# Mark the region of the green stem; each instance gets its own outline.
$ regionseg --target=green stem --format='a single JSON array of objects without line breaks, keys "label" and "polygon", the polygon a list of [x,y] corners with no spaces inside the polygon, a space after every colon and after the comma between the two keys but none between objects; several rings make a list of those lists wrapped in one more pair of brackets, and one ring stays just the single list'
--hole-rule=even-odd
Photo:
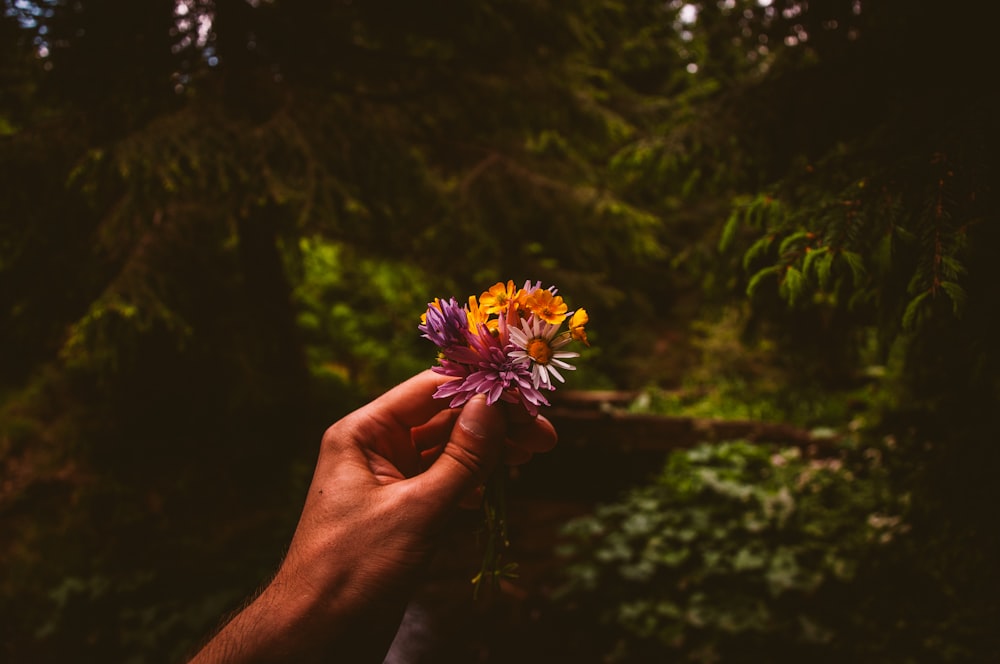
[{"label": "green stem", "polygon": [[494,471],[486,484],[483,502],[486,542],[484,556],[479,572],[472,580],[474,587],[474,598],[478,599],[479,590],[486,579],[490,580],[491,585],[495,588],[503,574],[500,564],[502,553],[509,545],[507,530],[507,514],[505,489],[506,467],[502,465]]}]

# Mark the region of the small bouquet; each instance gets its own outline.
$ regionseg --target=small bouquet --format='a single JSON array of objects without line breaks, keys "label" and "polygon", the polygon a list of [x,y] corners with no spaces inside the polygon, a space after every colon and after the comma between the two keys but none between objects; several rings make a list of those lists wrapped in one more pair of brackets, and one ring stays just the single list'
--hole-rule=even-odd
[{"label": "small bouquet", "polygon": [[[573,340],[588,345],[585,327],[589,319],[585,309],[570,311],[555,287],[542,288],[540,282],[527,282],[520,289],[509,281],[496,283],[478,297],[470,296],[465,306],[453,298],[431,302],[417,329],[439,348],[437,372],[455,378],[439,387],[433,397],[450,399],[450,407],[460,407],[476,394],[484,394],[489,404],[501,401],[520,403],[534,416],[541,406],[550,405],[543,392],[555,390],[555,381],[564,382],[561,371],[576,369],[565,361],[580,355],[564,349]],[[496,583],[500,578],[514,576],[515,565],[500,566],[501,551],[508,546],[502,467],[486,484],[483,503],[487,536],[486,551],[480,571],[472,580],[477,595],[480,586],[487,578]]]}]

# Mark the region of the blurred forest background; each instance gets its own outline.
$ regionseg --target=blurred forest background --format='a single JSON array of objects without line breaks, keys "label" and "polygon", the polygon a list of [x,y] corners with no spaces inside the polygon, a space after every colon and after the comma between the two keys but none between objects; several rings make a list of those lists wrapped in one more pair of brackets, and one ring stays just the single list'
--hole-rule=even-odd
[{"label": "blurred forest background", "polygon": [[[781,422],[812,432],[822,447],[728,440],[675,451],[645,477],[595,503],[560,531],[550,577],[520,584],[533,610],[464,608],[480,619],[473,651],[453,642],[454,661],[1000,662],[997,512],[1000,372],[995,35],[983,3],[903,0],[404,1],[204,0],[4,0],[0,31],[0,660],[14,662],[177,662],[274,569],[295,525],[321,432],[340,415],[434,361],[415,328],[429,299],[477,293],[499,280],[542,280],[591,313],[590,340],[572,388],[631,391],[622,412]],[[550,463],[538,484],[582,490],[583,479]]]}]

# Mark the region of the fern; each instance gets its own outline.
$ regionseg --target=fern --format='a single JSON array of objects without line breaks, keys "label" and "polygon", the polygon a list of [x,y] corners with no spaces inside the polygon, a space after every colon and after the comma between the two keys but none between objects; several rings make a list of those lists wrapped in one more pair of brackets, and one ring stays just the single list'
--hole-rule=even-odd
[{"label": "fern", "polygon": [[746,290],[747,296],[752,296],[762,280],[767,276],[778,273],[781,269],[780,266],[773,265],[765,268],[759,271],[751,277],[747,286]]},{"label": "fern", "polygon": [[930,296],[930,291],[924,291],[909,301],[902,317],[902,325],[905,330],[911,330],[915,329],[921,309],[925,300]]},{"label": "fern", "polygon": [[781,281],[779,292],[788,302],[790,306],[795,306],[802,295],[804,290],[804,279],[801,271],[793,266],[788,266]]},{"label": "fern", "polygon": [[966,292],[958,283],[950,281],[943,281],[939,284],[941,288],[952,301],[954,315],[960,316],[966,304]]}]

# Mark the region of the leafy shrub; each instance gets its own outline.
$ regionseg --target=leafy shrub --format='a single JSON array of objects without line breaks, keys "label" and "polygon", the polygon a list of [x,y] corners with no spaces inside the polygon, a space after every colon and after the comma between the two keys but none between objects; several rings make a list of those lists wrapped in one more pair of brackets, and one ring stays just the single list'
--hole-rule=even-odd
[{"label": "leafy shrub", "polygon": [[599,507],[593,515],[574,520],[567,527],[568,580],[557,596],[566,609],[579,613],[582,620],[599,620],[609,631],[608,661],[659,661],[670,652],[672,661],[838,661],[848,651],[866,647],[856,640],[865,627],[861,608],[870,579],[865,564],[875,551],[908,530],[899,513],[901,502],[890,495],[879,451],[851,450],[838,457],[810,458],[796,448],[780,449],[738,441],[674,452],[655,483],[630,491],[620,502]]},{"label": "leafy shrub", "polygon": [[301,271],[300,280],[293,292],[299,330],[304,340],[309,364],[319,390],[336,395],[348,394],[353,385],[365,393],[377,393],[430,365],[434,354],[426,341],[419,338],[416,328],[433,290],[425,273],[418,268],[402,262],[376,259],[364,255],[347,245],[315,237],[300,240],[297,250]]}]

